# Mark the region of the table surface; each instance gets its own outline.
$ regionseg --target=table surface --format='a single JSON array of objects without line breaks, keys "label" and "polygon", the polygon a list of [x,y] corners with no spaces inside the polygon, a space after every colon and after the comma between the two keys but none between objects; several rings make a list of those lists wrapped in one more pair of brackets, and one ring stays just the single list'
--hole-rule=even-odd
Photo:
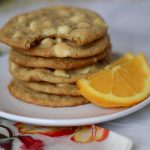
[{"label": "table surface", "polygon": [[[127,52],[132,51],[136,53],[143,51],[147,56],[150,61],[150,32],[149,34],[150,28],[150,18],[149,20],[150,12],[150,1],[142,0],[143,1],[137,0],[114,0],[110,1],[106,0],[105,1],[99,0],[78,0],[74,1],[68,0],[60,1],[42,0],[44,1],[36,0],[5,0],[0,0],[0,27],[11,17],[18,13],[27,11],[28,10],[32,10],[50,5],[57,4],[65,4],[72,5],[89,8],[96,11],[102,15],[105,19],[109,25],[109,31],[113,47],[113,52],[118,54],[122,54]],[[149,136],[150,132],[150,105],[143,109],[133,114],[123,118],[102,124],[101,125],[110,129],[116,132],[126,136],[132,139],[134,144],[133,150],[148,150],[150,146],[150,140]],[[1,48],[5,45],[0,45]]]}]

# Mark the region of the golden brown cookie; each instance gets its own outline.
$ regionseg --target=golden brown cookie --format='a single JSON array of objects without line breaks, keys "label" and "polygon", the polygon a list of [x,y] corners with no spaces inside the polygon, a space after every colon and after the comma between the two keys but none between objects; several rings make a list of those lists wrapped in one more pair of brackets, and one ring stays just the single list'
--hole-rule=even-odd
[{"label": "golden brown cookie", "polygon": [[20,100],[37,105],[52,107],[65,107],[81,105],[89,103],[86,99],[80,96],[76,97],[72,96],[61,96],[49,94],[46,94],[41,92],[37,92],[33,90],[27,88],[18,82],[16,81],[12,81],[9,85],[8,87],[11,94]]},{"label": "golden brown cookie", "polygon": [[76,43],[78,45],[85,45],[94,41],[100,38],[107,33],[107,26],[103,18],[98,14],[90,10],[86,9],[68,6],[54,6],[52,7],[46,8],[31,12],[23,14],[16,16],[11,19],[4,25],[0,31],[0,41],[14,47],[25,49],[28,49],[37,44],[39,41],[48,37],[58,37],[69,40]]},{"label": "golden brown cookie", "polygon": [[11,50],[10,53],[10,60],[16,63],[17,64],[21,65],[25,67],[43,68],[59,69],[63,70],[67,70],[79,68],[87,66],[91,64],[93,64],[103,59],[109,55],[110,53],[110,49],[106,49],[106,50],[99,54],[95,56],[84,58],[55,58],[57,57],[49,58],[37,57],[33,56],[25,55],[21,53],[14,50]]},{"label": "golden brown cookie", "polygon": [[109,60],[105,59],[105,60],[99,62],[99,63],[82,68],[78,69],[65,71],[63,70],[55,70],[40,68],[29,68],[21,66],[18,65],[11,61],[10,60],[10,64],[9,69],[14,78],[19,79],[17,80],[32,81],[43,81],[53,83],[72,83],[77,81],[78,79],[86,77],[91,74],[96,72],[103,68],[108,64],[109,64]]},{"label": "golden brown cookie", "polygon": [[33,56],[48,57],[57,57],[61,58],[65,57],[78,58],[88,57],[96,55],[104,51],[110,44],[109,38],[107,35],[103,37],[102,38],[95,41],[87,45],[81,46],[79,46],[75,44],[72,42],[66,41],[68,40],[63,40],[59,38],[47,38],[42,40],[38,45],[31,48],[27,51],[27,50],[18,49],[14,48],[14,49],[27,55]]},{"label": "golden brown cookie", "polygon": [[38,92],[41,92],[51,94],[63,95],[72,96],[79,96],[82,94],[80,94],[78,89],[76,85],[76,84],[61,83],[57,84],[45,82],[31,82],[23,81],[19,80],[18,82],[19,82],[26,87],[30,89],[34,90]]}]

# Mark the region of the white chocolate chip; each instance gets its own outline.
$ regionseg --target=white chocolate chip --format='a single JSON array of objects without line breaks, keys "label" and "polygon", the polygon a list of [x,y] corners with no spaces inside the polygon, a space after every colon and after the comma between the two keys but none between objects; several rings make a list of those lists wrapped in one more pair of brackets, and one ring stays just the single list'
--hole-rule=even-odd
[{"label": "white chocolate chip", "polygon": [[47,48],[53,46],[54,42],[55,41],[51,38],[45,38],[47,39],[43,39],[40,44],[40,48],[41,47]]},{"label": "white chocolate chip", "polygon": [[70,27],[65,25],[61,26],[59,26],[57,31],[59,35],[60,34],[68,34],[70,30]]},{"label": "white chocolate chip", "polygon": [[21,31],[17,31],[13,36],[14,40],[15,39],[19,38],[23,35]]},{"label": "white chocolate chip", "polygon": [[60,38],[56,38],[56,43],[58,43],[62,42],[62,39]]},{"label": "white chocolate chip", "polygon": [[82,69],[78,69],[77,72],[80,74],[87,74],[90,70],[90,68],[88,67],[86,67]]},{"label": "white chocolate chip", "polygon": [[30,24],[30,29],[33,31],[37,31],[39,29],[38,25],[36,21],[32,21]]},{"label": "white chocolate chip", "polygon": [[62,87],[64,85],[60,83],[61,84],[56,84],[57,87]]},{"label": "white chocolate chip", "polygon": [[85,17],[85,15],[83,14],[80,14],[76,15],[70,18],[71,21],[76,23],[77,22],[82,21]]},{"label": "white chocolate chip", "polygon": [[68,86],[68,83],[60,83],[56,84],[57,87],[61,87]]},{"label": "white chocolate chip", "polygon": [[26,18],[25,16],[20,16],[18,19],[18,23],[23,24],[25,23],[27,19]]},{"label": "white chocolate chip", "polygon": [[16,69],[17,67],[18,66],[14,63],[12,62],[10,63],[11,69],[12,71]]},{"label": "white chocolate chip", "polygon": [[85,22],[82,22],[78,24],[77,27],[80,28],[89,28],[90,26],[90,24]]},{"label": "white chocolate chip", "polygon": [[70,55],[70,51],[66,49],[62,49],[62,46],[60,44],[56,44],[54,47],[54,52],[56,56],[61,58],[62,57],[66,57]]},{"label": "white chocolate chip", "polygon": [[80,69],[79,69],[76,71],[80,74],[86,74],[92,71],[92,72],[96,70],[96,68],[97,70],[96,65],[90,65],[90,66]]},{"label": "white chocolate chip", "polygon": [[67,72],[63,70],[55,70],[54,73],[55,76],[68,77],[69,77],[69,74],[65,73]]},{"label": "white chocolate chip", "polygon": [[93,25],[94,24],[102,26],[107,26],[107,24],[99,18],[97,18],[93,21]]},{"label": "white chocolate chip", "polygon": [[56,30],[53,28],[46,28],[48,29],[44,29],[42,33],[43,33],[43,35],[47,36],[52,35],[56,33]]},{"label": "white chocolate chip", "polygon": [[49,21],[45,21],[44,23],[43,21],[43,26],[45,27],[49,27],[53,24]]}]

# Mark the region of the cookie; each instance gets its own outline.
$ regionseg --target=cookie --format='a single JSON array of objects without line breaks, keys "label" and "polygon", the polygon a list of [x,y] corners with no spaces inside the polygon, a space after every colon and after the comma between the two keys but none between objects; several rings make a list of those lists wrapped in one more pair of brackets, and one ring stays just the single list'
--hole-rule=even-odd
[{"label": "cookie", "polygon": [[110,51],[110,49],[108,48],[101,53],[95,56],[84,58],[55,58],[57,57],[48,58],[38,57],[26,55],[23,54],[14,50],[11,50],[10,53],[10,60],[11,60],[17,64],[21,65],[25,67],[43,68],[59,69],[63,70],[67,70],[79,68],[87,66],[91,64],[93,64],[103,59],[109,55]]},{"label": "cookie", "polygon": [[19,79],[17,80],[32,81],[43,81],[53,83],[73,83],[77,81],[78,79],[86,77],[89,75],[98,71],[102,68],[104,68],[108,63],[109,65],[109,60],[106,59],[96,64],[88,66],[83,68],[72,70],[65,71],[63,70],[55,70],[40,68],[29,68],[21,66],[18,65],[11,61],[10,60],[10,64],[9,69],[14,78]]},{"label": "cookie", "polygon": [[86,99],[80,96],[76,97],[72,96],[61,96],[49,94],[44,93],[40,92],[37,92],[33,90],[27,88],[18,82],[14,81],[13,81],[9,84],[8,88],[11,94],[20,100],[23,101],[34,104],[43,106],[52,107],[65,107],[81,105],[89,103]]},{"label": "cookie", "polygon": [[41,92],[51,94],[63,95],[74,96],[81,96],[77,87],[76,84],[72,84],[64,83],[56,84],[45,82],[32,82],[22,81],[20,80],[19,82],[26,87],[30,89],[34,90],[38,92]]},{"label": "cookie", "polygon": [[86,9],[68,6],[52,6],[54,7],[45,8],[31,12],[22,14],[14,17],[8,21],[9,22],[5,24],[0,31],[0,41],[14,47],[25,49],[28,49],[35,45],[40,41],[48,37],[58,37],[64,39],[74,42],[78,45],[85,45],[94,41],[100,38],[107,33],[107,28],[108,28],[103,18],[98,14],[90,10]]},{"label": "cookie", "polygon": [[98,54],[104,51],[110,44],[109,38],[107,35],[103,37],[102,38],[95,41],[87,45],[83,46],[79,46],[73,43],[74,42],[68,42],[70,41],[63,40],[59,38],[47,38],[42,40],[38,45],[31,48],[28,51],[26,50],[19,49],[13,48],[20,52],[24,53],[24,54],[32,56],[49,57],[55,57],[62,58],[66,57],[77,58],[81,58],[93,56]]}]

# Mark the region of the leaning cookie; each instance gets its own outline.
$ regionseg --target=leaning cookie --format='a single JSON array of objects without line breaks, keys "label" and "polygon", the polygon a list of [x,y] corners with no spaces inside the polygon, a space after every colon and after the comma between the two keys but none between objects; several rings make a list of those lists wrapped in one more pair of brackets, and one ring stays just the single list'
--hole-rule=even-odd
[{"label": "leaning cookie", "polygon": [[38,44],[38,45],[33,47],[28,50],[19,49],[15,48],[14,49],[24,54],[32,56],[49,57],[55,57],[62,58],[66,57],[77,58],[81,58],[88,57],[100,54],[102,52],[110,45],[110,41],[108,35],[107,35],[103,37],[102,38],[95,41],[87,45],[81,46],[79,46],[73,43],[74,42],[70,42],[67,40],[63,40],[60,38],[48,38],[41,40]]},{"label": "leaning cookie", "polygon": [[14,81],[13,81],[9,84],[8,88],[11,94],[20,100],[23,101],[37,105],[45,106],[50,107],[65,107],[81,105],[89,103],[86,99],[80,96],[79,97],[69,96],[61,96],[49,94],[46,94],[41,92],[37,92],[33,90],[27,88],[18,82]]},{"label": "leaning cookie", "polygon": [[25,49],[28,49],[37,44],[39,41],[48,37],[58,37],[60,38],[69,40],[76,43],[78,45],[85,45],[94,41],[102,37],[106,34],[107,30],[107,26],[103,18],[98,14],[90,10],[81,8],[66,6],[54,6],[52,7],[46,8],[31,12],[19,15],[14,17],[5,24],[0,31],[0,41],[9,45],[13,47]]},{"label": "leaning cookie", "polygon": [[10,60],[16,63],[17,64],[21,65],[25,67],[40,68],[47,68],[56,69],[67,70],[79,68],[87,66],[95,63],[103,59],[109,55],[110,55],[110,48],[107,48],[101,53],[95,56],[90,57],[86,58],[55,58],[57,57],[49,58],[37,57],[33,56],[25,55],[21,53],[14,50],[11,50],[10,53]]},{"label": "leaning cookie", "polygon": [[28,81],[43,81],[53,83],[73,83],[77,81],[78,79],[87,77],[89,75],[98,71],[103,68],[107,65],[108,65],[110,61],[109,58],[105,58],[105,59],[97,63],[83,68],[72,70],[65,71],[63,70],[54,70],[43,68],[29,68],[21,66],[11,61],[10,60],[9,67],[10,73],[11,73],[13,77],[19,80]]}]

